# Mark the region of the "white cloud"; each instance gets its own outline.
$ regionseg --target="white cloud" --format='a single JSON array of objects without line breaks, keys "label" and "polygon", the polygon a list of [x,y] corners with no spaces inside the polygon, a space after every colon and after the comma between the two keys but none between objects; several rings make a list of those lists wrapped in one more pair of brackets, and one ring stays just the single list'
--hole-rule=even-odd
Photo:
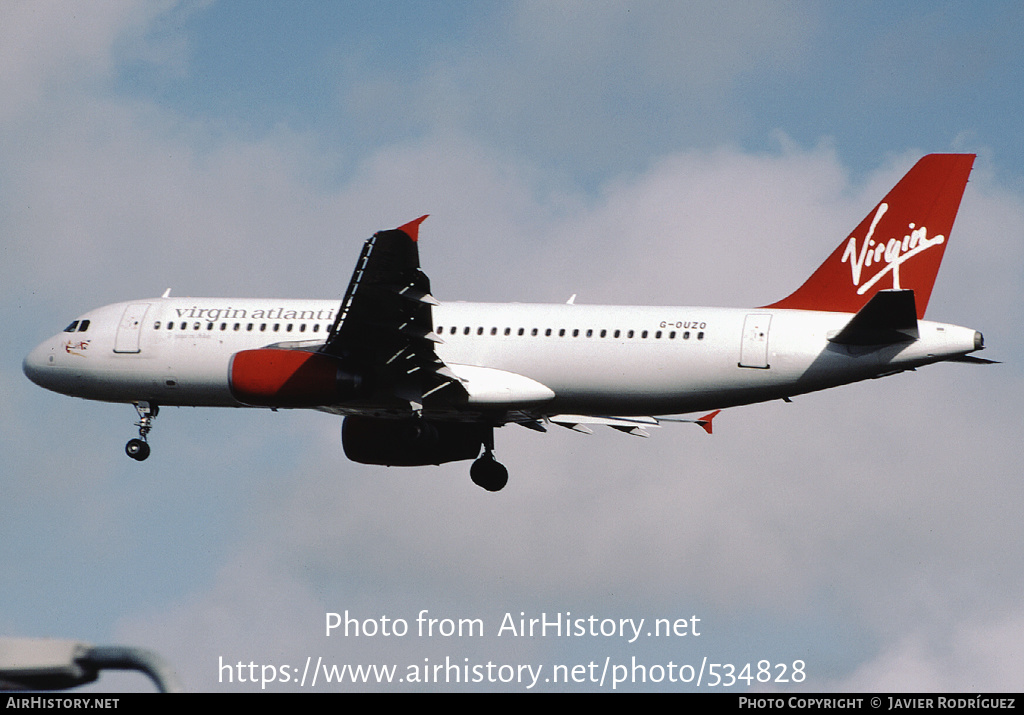
[{"label": "white cloud", "polygon": [[5,69],[0,76],[0,93],[4,98],[0,111],[0,122],[17,118],[28,119],[47,93],[78,93],[84,88],[108,81],[114,69],[117,49],[138,42],[157,17],[173,8],[177,3],[167,0],[159,2],[139,2],[135,0],[99,0],[95,2],[64,2],[60,0],[11,0],[0,5],[0,65]]},{"label": "white cloud", "polygon": [[1024,617],[1019,610],[965,621],[947,621],[929,632],[916,631],[903,636],[872,660],[862,665],[848,678],[836,683],[834,689],[841,692],[931,692],[954,693],[1020,692],[1024,684]]},{"label": "white cloud", "polygon": [[735,93],[743,81],[795,70],[805,59],[802,49],[819,21],[815,6],[795,3],[646,2],[640,5],[611,2],[523,2],[498,9],[457,44],[419,57],[399,74],[380,68],[377,49],[347,56],[339,109],[374,139],[390,133],[485,136],[497,146],[513,146],[552,173],[570,176],[601,176],[617,167],[640,167],[670,148],[680,146],[713,146],[731,139],[751,118]]}]

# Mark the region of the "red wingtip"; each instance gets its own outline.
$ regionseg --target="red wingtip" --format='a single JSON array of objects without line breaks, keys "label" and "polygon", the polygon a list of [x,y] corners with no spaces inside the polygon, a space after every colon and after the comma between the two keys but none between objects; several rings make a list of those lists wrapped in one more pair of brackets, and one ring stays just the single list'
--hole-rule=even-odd
[{"label": "red wingtip", "polygon": [[398,228],[397,230],[401,231],[408,235],[413,242],[418,242],[418,233],[420,224],[430,215],[424,215]]},{"label": "red wingtip", "polygon": [[712,434],[712,421],[722,410],[717,410],[697,419],[696,423],[704,429],[709,435]]}]

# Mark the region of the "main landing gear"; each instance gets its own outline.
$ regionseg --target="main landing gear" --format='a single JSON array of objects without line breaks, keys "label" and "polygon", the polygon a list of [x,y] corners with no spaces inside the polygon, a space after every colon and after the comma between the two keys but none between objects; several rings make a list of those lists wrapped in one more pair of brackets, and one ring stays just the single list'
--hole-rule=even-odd
[{"label": "main landing gear", "polygon": [[139,430],[139,438],[134,438],[128,441],[125,448],[126,454],[137,461],[143,461],[150,455],[151,449],[147,441],[147,436],[152,428],[152,423],[159,411],[158,406],[145,401],[133,403],[139,416],[139,421],[135,423]]},{"label": "main landing gear", "polygon": [[488,491],[495,492],[499,491],[505,487],[508,481],[508,471],[501,463],[497,462],[493,455],[494,445],[493,429],[489,429],[486,434],[484,442],[484,453],[473,462],[470,471],[472,481],[477,485]]}]

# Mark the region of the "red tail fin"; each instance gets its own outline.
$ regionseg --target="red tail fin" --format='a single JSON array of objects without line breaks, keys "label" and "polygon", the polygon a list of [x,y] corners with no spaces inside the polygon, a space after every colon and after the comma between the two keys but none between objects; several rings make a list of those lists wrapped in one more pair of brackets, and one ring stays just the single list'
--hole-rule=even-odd
[{"label": "red tail fin", "polygon": [[913,289],[919,319],[923,317],[928,301],[975,157],[969,154],[932,154],[921,159],[915,165],[801,287],[785,299],[766,307],[856,313],[879,291],[885,289]]}]

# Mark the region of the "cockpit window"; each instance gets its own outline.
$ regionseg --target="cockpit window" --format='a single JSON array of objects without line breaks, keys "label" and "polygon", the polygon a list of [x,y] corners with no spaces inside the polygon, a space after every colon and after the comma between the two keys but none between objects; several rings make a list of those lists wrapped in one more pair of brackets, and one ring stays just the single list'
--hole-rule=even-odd
[{"label": "cockpit window", "polygon": [[75,332],[78,327],[79,323],[80,322],[76,320],[71,323],[67,328],[65,328],[64,332]]},{"label": "cockpit window", "polygon": [[83,332],[87,331],[90,325],[90,320],[82,320],[79,325],[78,332]]}]

